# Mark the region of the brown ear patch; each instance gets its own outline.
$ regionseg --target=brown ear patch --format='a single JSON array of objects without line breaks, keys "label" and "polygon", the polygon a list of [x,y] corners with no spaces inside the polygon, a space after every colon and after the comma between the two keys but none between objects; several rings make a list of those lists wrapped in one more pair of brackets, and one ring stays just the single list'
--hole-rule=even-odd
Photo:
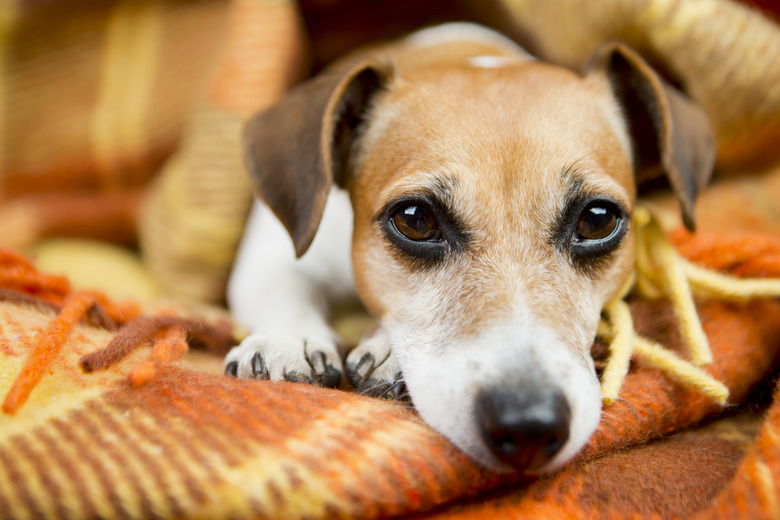
[{"label": "brown ear patch", "polygon": [[695,230],[694,202],[698,193],[709,181],[714,166],[716,151],[715,138],[707,115],[698,105],[667,83],[636,53],[623,44],[613,43],[604,46],[597,52],[588,67],[589,72],[595,71],[605,73],[615,95],[623,110],[633,145],[634,161],[638,184],[653,180],[665,174],[680,203],[683,221],[688,229]]},{"label": "brown ear patch", "polygon": [[305,253],[315,236],[333,182],[343,183],[352,144],[370,106],[371,98],[385,86],[389,72],[388,67],[382,67],[361,60],[326,72],[292,90],[280,103],[254,116],[247,124],[244,136],[246,165],[252,179],[256,194],[272,209],[292,237],[296,253],[299,257]]}]

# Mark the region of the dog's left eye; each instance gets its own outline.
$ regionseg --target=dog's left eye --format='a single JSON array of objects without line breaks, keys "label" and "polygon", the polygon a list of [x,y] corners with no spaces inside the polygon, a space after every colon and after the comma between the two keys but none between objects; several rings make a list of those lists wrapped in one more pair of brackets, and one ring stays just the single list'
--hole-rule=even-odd
[{"label": "dog's left eye", "polygon": [[604,200],[590,201],[581,211],[572,234],[572,251],[576,257],[584,258],[597,256],[608,253],[619,245],[627,229],[625,214],[621,207],[612,201]]},{"label": "dog's left eye", "polygon": [[578,219],[575,235],[576,241],[595,240],[602,240],[607,238],[617,231],[620,217],[614,209],[602,204],[593,204],[586,207]]}]

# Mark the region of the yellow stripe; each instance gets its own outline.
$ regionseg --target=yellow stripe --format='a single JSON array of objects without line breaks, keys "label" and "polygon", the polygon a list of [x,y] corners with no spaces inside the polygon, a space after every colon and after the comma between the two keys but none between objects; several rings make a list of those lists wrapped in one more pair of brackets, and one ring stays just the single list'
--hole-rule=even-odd
[{"label": "yellow stripe", "polygon": [[756,478],[754,481],[756,492],[759,497],[760,502],[764,507],[765,512],[769,518],[776,519],[780,519],[780,509],[778,505],[776,485],[770,468],[765,462],[756,462]]},{"label": "yellow stripe", "polygon": [[154,0],[124,0],[118,4],[111,15],[106,28],[105,42],[97,102],[91,128],[91,140],[95,161],[107,187],[117,189],[120,185],[116,170],[122,159],[129,157],[137,157],[147,149],[145,119],[150,102],[159,53],[159,43],[161,36],[161,3]]}]

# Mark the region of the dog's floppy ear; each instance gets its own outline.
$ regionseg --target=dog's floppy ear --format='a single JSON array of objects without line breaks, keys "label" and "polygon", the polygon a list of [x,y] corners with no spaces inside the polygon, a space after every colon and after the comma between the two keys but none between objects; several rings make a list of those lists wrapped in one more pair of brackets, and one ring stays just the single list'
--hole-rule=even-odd
[{"label": "dog's floppy ear", "polygon": [[342,185],[352,143],[371,101],[373,95],[382,90],[390,73],[390,66],[380,66],[364,60],[354,61],[323,73],[291,90],[278,104],[254,116],[247,124],[244,135],[245,161],[257,195],[271,208],[290,234],[298,257],[302,256],[311,244],[320,222],[330,189],[334,182]]},{"label": "dog's floppy ear", "polygon": [[695,228],[694,201],[698,193],[709,181],[714,166],[716,151],[715,139],[707,114],[697,104],[666,82],[634,51],[621,43],[609,43],[598,50],[587,67],[589,73],[605,73],[616,97],[622,107],[633,143],[634,161],[638,184],[651,180],[665,174],[679,200],[684,224],[692,232]]}]

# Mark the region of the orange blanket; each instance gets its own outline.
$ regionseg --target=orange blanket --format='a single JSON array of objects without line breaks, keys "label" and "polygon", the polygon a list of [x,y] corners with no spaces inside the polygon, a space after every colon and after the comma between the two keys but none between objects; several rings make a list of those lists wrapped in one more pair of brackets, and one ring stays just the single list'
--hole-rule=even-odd
[{"label": "orange blanket", "polygon": [[[780,397],[770,399],[773,365],[780,347],[780,301],[758,301],[742,304],[702,301],[698,308],[716,360],[707,370],[730,387],[730,402],[726,412],[705,397],[666,378],[662,373],[636,360],[615,405],[605,409],[600,427],[580,458],[559,473],[537,479],[517,474],[496,474],[478,467],[427,426],[407,407],[340,391],[287,383],[229,379],[218,373],[219,357],[193,352],[182,366],[174,361],[186,352],[184,341],[222,353],[231,343],[227,321],[185,318],[174,307],[145,313],[133,306],[118,306],[96,294],[71,292],[65,279],[38,274],[22,257],[4,252],[1,265],[0,340],[0,395],[5,397],[0,427],[0,516],[13,517],[36,513],[54,517],[132,516],[314,518],[384,518],[414,513],[429,518],[518,518],[671,517],[776,514],[780,479]],[[719,238],[678,234],[678,247],[698,262],[744,276],[780,276],[780,240],[764,237]],[[663,302],[635,301],[631,309],[640,332],[676,349],[680,346],[675,320]]]}]

